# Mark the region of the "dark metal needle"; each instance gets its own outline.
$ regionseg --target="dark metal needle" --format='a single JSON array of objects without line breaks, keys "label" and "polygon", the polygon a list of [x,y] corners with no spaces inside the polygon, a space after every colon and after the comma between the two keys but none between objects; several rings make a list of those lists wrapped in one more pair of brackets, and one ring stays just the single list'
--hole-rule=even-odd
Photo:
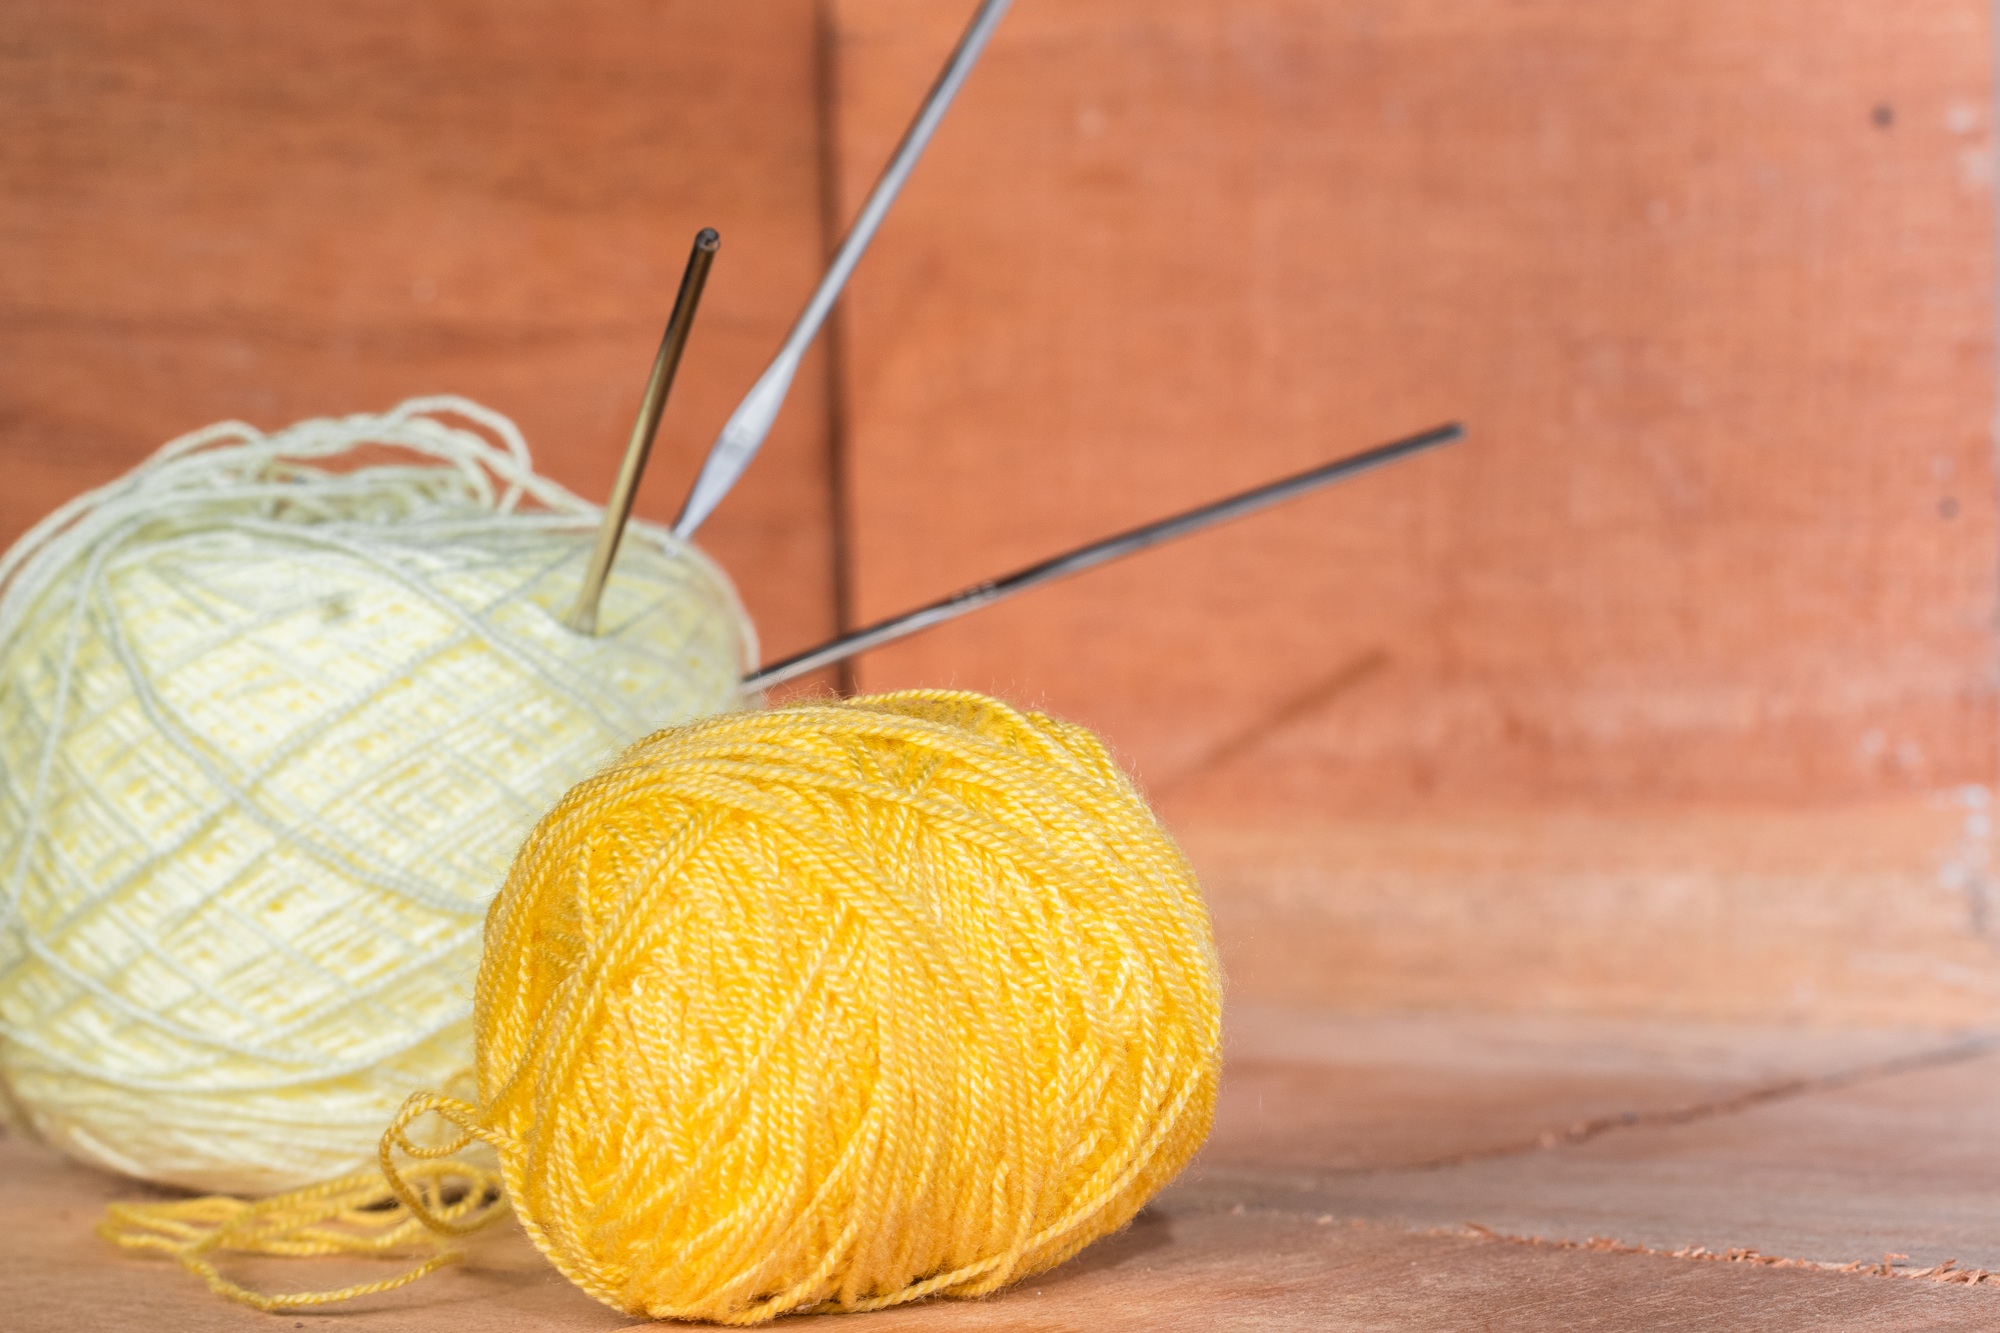
[{"label": "dark metal needle", "polygon": [[746,690],[768,688],[958,617],[1019,592],[1100,565],[1217,524],[1229,521],[1414,454],[1455,441],[1464,436],[1463,426],[1453,423],[1413,435],[1085,546],[996,579],[970,587],[941,600],[846,635],[770,665],[745,677]]}]

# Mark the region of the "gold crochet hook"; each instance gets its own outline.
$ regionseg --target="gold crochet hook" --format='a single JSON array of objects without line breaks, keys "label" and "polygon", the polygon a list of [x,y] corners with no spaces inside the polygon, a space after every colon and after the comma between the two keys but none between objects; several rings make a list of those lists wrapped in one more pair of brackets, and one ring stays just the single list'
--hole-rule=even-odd
[{"label": "gold crochet hook", "polygon": [[649,458],[658,428],[720,240],[717,230],[705,227],[696,237],[673,310],[662,339],[614,488],[605,510],[588,567],[576,600],[564,621],[568,628],[582,634],[595,635],[599,606],[608,577],[630,517],[638,485]]}]

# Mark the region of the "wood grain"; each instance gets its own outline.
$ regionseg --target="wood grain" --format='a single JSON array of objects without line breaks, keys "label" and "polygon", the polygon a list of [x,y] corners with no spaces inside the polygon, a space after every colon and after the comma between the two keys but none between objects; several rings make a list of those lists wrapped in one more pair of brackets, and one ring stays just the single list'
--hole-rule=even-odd
[{"label": "wood grain", "polygon": [[1992,900],[1990,810],[1960,792],[1895,801],[1784,808],[1727,805],[1473,811],[1454,809],[1397,818],[1177,821],[1177,831],[1202,873],[1230,981],[1237,995],[1366,1011],[1451,1008],[1483,1012],[1653,1015],[1720,1021],[1853,1025],[1993,1026],[2000,1011],[2000,926]]}]

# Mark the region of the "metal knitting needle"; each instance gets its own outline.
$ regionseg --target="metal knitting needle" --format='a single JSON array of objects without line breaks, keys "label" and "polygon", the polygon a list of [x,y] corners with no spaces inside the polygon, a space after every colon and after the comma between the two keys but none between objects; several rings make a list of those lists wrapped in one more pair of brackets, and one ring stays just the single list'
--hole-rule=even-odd
[{"label": "metal knitting needle", "polygon": [[739,480],[771,431],[804,355],[910,175],[948,109],[1013,0],[984,0],[895,152],[777,356],[735,410],[716,439],[673,528],[682,539],[689,539]]},{"label": "metal knitting needle", "polygon": [[1012,595],[1265,508],[1412,455],[1458,440],[1465,433],[1461,424],[1453,423],[1428,430],[1104,539],[1025,568],[1004,577],[974,585],[941,600],[846,635],[746,675],[744,685],[748,692],[765,689],[948,621]]},{"label": "metal knitting needle", "polygon": [[587,635],[596,634],[598,609],[608,577],[631,513],[638,485],[648,460],[666,403],[718,248],[720,236],[714,228],[704,228],[696,238],[670,318],[665,330],[614,488],[607,504],[584,580],[564,623],[572,630]]}]

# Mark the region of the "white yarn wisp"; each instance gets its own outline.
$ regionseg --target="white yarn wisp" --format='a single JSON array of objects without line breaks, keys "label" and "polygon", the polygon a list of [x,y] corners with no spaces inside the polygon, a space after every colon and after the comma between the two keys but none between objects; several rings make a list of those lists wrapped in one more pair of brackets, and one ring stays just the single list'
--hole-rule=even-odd
[{"label": "white yarn wisp", "polygon": [[81,1159],[143,1178],[209,1191],[264,1193],[339,1175],[372,1158],[380,1129],[411,1090],[437,1086],[471,1064],[469,1013],[484,911],[521,839],[552,800],[632,740],[668,725],[742,705],[741,674],[756,659],[751,630],[726,576],[695,549],[653,525],[630,525],[592,638],[563,627],[601,511],[535,473],[522,436],[507,419],[460,398],[429,398],[377,415],[303,422],[273,436],[230,422],[175,440],[130,474],[63,507],[0,559],[0,1098],[10,1118]]}]

